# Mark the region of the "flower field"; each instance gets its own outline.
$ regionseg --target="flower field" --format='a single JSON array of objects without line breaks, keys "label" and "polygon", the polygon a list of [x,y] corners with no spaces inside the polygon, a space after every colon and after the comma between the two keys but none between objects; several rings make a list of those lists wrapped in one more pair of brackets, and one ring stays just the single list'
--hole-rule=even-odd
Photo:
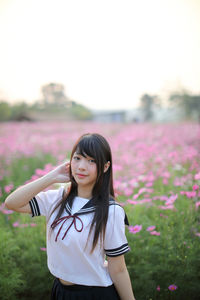
[{"label": "flower field", "polygon": [[15,213],[5,208],[4,201],[7,195],[16,188],[47,173],[55,166],[69,157],[73,144],[80,135],[87,132],[96,132],[105,136],[111,145],[113,155],[114,185],[117,200],[124,208],[128,216],[129,222],[126,233],[131,251],[125,255],[127,265],[136,299],[141,300],[169,299],[194,300],[200,299],[200,148],[200,126],[194,123],[172,124],[101,124],[89,122],[37,123],[28,123],[4,123],[0,125],[0,273],[0,298],[4,300],[49,299],[53,278],[46,267],[45,221],[44,217],[32,218],[28,215]]}]

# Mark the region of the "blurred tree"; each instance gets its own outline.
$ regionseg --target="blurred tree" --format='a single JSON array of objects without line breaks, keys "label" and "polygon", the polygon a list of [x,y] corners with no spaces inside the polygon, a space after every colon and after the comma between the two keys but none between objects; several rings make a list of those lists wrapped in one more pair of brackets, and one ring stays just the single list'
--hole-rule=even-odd
[{"label": "blurred tree", "polygon": [[156,95],[152,96],[148,94],[143,94],[140,99],[140,101],[141,105],[140,105],[144,115],[144,121],[151,121],[153,118],[153,109],[155,105],[160,105],[160,100]]},{"label": "blurred tree", "polygon": [[71,102],[65,94],[65,90],[64,85],[56,83],[51,83],[44,85],[41,87],[41,91],[43,96],[43,102],[45,105],[62,106],[68,106],[68,108],[71,104]]},{"label": "blurred tree", "polygon": [[31,121],[31,117],[29,116],[30,110],[30,109],[27,103],[23,101],[19,102],[15,103],[17,104],[12,105],[11,118],[11,120],[18,121],[25,121],[23,120]]},{"label": "blurred tree", "polygon": [[74,119],[84,120],[88,120],[92,118],[92,115],[91,111],[82,105],[80,104],[78,104],[74,101],[72,101],[72,105],[70,109],[71,114],[76,118]]},{"label": "blurred tree", "polygon": [[189,119],[195,119],[199,121],[200,123],[200,95],[192,95],[188,92],[184,90],[181,92],[175,92],[170,95],[169,100],[170,103],[177,106],[182,110],[183,110],[186,118]]},{"label": "blurred tree", "polygon": [[0,121],[5,121],[9,120],[9,119],[11,115],[11,108],[9,104],[5,101],[1,101],[0,104]]},{"label": "blurred tree", "polygon": [[74,119],[79,120],[88,120],[92,118],[92,114],[90,110],[86,107],[76,102],[71,100],[65,95],[64,88],[62,84],[51,83],[41,87],[43,95],[43,99],[35,102],[29,105],[24,101],[18,102],[12,105],[11,105],[5,101],[0,101],[0,121],[22,121],[45,120],[49,120],[54,119],[60,120],[66,119],[70,120]]},{"label": "blurred tree", "polygon": [[32,106],[33,110],[38,110],[42,111],[46,113],[56,113],[59,117],[59,114],[64,114],[69,117],[72,118],[76,119],[85,120],[91,119],[91,113],[89,109],[82,105],[72,100],[68,97],[65,94],[64,84],[53,83],[42,85],[41,90],[43,97],[42,101],[38,102],[38,104],[36,103]]}]

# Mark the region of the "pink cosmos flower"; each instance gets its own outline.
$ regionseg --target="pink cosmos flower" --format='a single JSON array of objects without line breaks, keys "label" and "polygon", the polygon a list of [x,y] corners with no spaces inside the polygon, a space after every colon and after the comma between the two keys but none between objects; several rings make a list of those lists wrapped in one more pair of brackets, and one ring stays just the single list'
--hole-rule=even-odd
[{"label": "pink cosmos flower", "polygon": [[183,186],[184,183],[183,183],[181,179],[177,178],[175,179],[173,184],[175,185],[173,186]]},{"label": "pink cosmos flower", "polygon": [[32,181],[33,181],[39,178],[40,177],[36,175],[32,175],[31,180]]},{"label": "pink cosmos flower", "polygon": [[46,174],[45,170],[39,169],[39,168],[35,170],[35,175],[38,176],[42,176]]},{"label": "pink cosmos flower", "polygon": [[161,197],[160,195],[160,200],[163,201],[167,201],[168,199],[168,197],[164,195],[162,195]]},{"label": "pink cosmos flower", "polygon": [[167,178],[163,178],[163,183],[164,185],[168,185],[169,182]]},{"label": "pink cosmos flower", "polygon": [[124,192],[125,196],[129,196],[133,193],[133,189],[129,188],[125,188]]},{"label": "pink cosmos flower", "polygon": [[121,171],[122,170],[122,166],[114,164],[113,165],[113,170],[116,171]]},{"label": "pink cosmos flower", "polygon": [[150,234],[153,235],[160,236],[160,232],[155,231],[151,231]]},{"label": "pink cosmos flower", "polygon": [[150,187],[153,186],[153,182],[148,182],[147,184],[146,182],[146,187]]},{"label": "pink cosmos flower", "polygon": [[147,189],[143,187],[144,188],[140,188],[138,192],[139,195],[147,191]]},{"label": "pink cosmos flower", "polygon": [[137,225],[133,226],[129,226],[128,229],[129,227],[129,232],[135,234],[138,232],[140,232],[142,229],[142,225]]},{"label": "pink cosmos flower", "polygon": [[19,221],[15,222],[11,225],[14,227],[19,227],[19,222],[17,222]]},{"label": "pink cosmos flower", "polygon": [[195,233],[196,236],[200,237],[200,233]]},{"label": "pink cosmos flower", "polygon": [[157,286],[156,290],[157,288],[157,291],[160,291],[160,286]]},{"label": "pink cosmos flower", "polygon": [[4,190],[7,194],[10,193],[14,186],[15,185],[11,184],[6,186],[5,185]]},{"label": "pink cosmos flower", "polygon": [[196,209],[198,209],[198,208],[200,205],[200,201],[197,201],[195,204]]},{"label": "pink cosmos flower", "polygon": [[163,172],[162,176],[166,178],[170,178],[171,174],[167,171],[165,172]]},{"label": "pink cosmos flower", "polygon": [[194,184],[192,188],[193,190],[194,191],[195,191],[199,189],[199,187],[196,183],[195,186]]},{"label": "pink cosmos flower", "polygon": [[196,174],[195,173],[194,179],[196,180],[200,180],[200,172]]},{"label": "pink cosmos flower", "polygon": [[12,214],[14,212],[11,210],[6,210],[8,209],[4,210],[3,209],[3,213],[7,215]]},{"label": "pink cosmos flower", "polygon": [[138,201],[139,204],[142,204],[152,202],[152,199],[148,198],[147,199],[143,199]]},{"label": "pink cosmos flower", "polygon": [[196,191],[186,191],[185,193],[188,198],[192,198],[196,197]]},{"label": "pink cosmos flower", "polygon": [[[54,169],[54,167],[51,163],[47,163],[45,166],[45,168],[44,168],[47,173],[53,169]],[[63,158],[61,158],[61,161],[63,161]]]},{"label": "pink cosmos flower", "polygon": [[40,250],[42,251],[46,251],[46,248],[45,247],[41,247]]},{"label": "pink cosmos flower", "polygon": [[185,191],[180,191],[181,196],[182,195],[185,195]]},{"label": "pink cosmos flower", "polygon": [[0,211],[3,211],[5,208],[5,203],[3,202],[0,206]]},{"label": "pink cosmos flower", "polygon": [[173,284],[171,285],[167,288],[171,291],[173,291],[177,289],[178,287],[175,285]]},{"label": "pink cosmos flower", "polygon": [[135,204],[134,205],[138,204],[138,201],[133,201],[135,200],[128,199],[127,202],[131,204]]},{"label": "pink cosmos flower", "polygon": [[174,209],[174,205],[168,205],[166,206],[159,206],[160,209],[165,210],[169,210],[167,209],[173,210]]},{"label": "pink cosmos flower", "polygon": [[8,215],[13,213],[13,211],[11,210],[5,209],[5,203],[2,203],[0,206],[0,211],[4,214]]},{"label": "pink cosmos flower", "polygon": [[178,196],[176,193],[175,195],[171,195],[167,201],[166,200],[165,205],[172,205],[178,197]]},{"label": "pink cosmos flower", "polygon": [[119,195],[115,189],[114,191],[116,199]]},{"label": "pink cosmos flower", "polygon": [[145,230],[150,231],[154,230],[156,226],[150,226]]}]

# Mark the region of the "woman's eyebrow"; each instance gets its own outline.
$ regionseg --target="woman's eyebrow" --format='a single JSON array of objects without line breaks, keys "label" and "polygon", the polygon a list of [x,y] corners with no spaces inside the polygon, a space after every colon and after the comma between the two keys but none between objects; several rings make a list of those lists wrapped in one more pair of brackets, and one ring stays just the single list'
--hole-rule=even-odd
[{"label": "woman's eyebrow", "polygon": [[94,157],[89,155],[85,153],[75,152],[75,154],[80,155],[88,159],[92,159],[95,160]]},{"label": "woman's eyebrow", "polygon": [[84,153],[78,152],[76,152],[75,150],[74,155],[78,155],[82,156],[86,158],[86,157],[90,157],[88,155]]}]

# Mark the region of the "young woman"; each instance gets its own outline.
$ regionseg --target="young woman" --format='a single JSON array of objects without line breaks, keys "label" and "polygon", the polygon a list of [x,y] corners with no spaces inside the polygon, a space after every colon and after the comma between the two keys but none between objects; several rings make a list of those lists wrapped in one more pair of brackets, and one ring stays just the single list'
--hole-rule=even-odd
[{"label": "young woman", "polygon": [[[9,195],[5,201],[7,208],[19,212],[32,214],[34,216],[45,215],[47,222],[47,248],[48,268],[55,277],[50,300],[110,300],[114,299],[129,300],[135,300],[124,258],[124,255],[129,249],[125,233],[125,224],[128,220],[122,207],[116,203],[114,198],[111,151],[108,143],[103,136],[96,134],[85,134],[79,138],[72,151],[70,162],[62,164],[44,176],[19,188]],[[70,181],[70,187],[66,191],[64,187],[54,190],[42,191],[55,183],[66,183]]]}]

